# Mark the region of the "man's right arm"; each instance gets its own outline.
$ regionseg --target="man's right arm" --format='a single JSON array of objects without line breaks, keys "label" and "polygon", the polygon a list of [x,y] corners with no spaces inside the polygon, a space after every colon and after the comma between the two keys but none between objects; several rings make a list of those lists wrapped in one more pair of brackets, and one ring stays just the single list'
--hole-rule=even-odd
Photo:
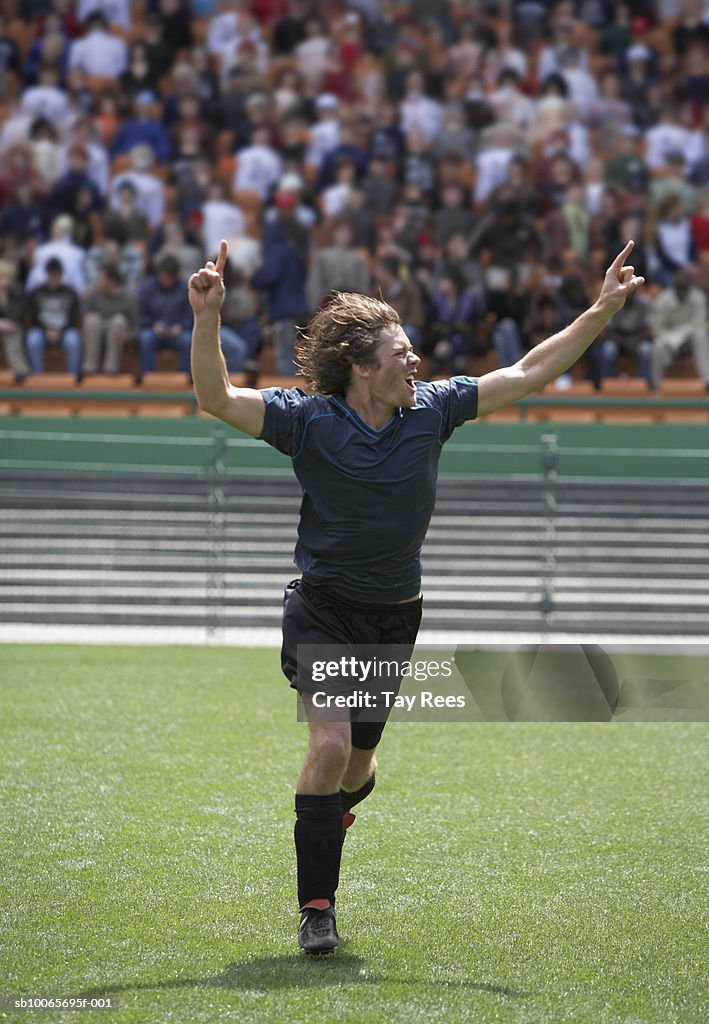
[{"label": "man's right arm", "polygon": [[210,261],[189,279],[189,298],[194,317],[192,336],[191,364],[194,389],[201,409],[240,430],[255,437],[260,435],[263,428],[265,405],[261,392],[254,389],[234,387],[229,380],[226,364],[221,350],[219,332],[219,311],[224,298],[223,272],[228,252],[227,243],[222,240],[216,263]]}]

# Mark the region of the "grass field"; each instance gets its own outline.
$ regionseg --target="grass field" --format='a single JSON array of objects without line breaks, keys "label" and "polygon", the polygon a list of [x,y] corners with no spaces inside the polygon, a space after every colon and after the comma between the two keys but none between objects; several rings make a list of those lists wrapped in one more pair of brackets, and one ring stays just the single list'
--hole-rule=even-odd
[{"label": "grass field", "polygon": [[65,997],[111,995],[121,1004],[114,1013],[0,1011],[1,1020],[161,1024],[165,1022],[448,1022],[696,1024],[708,1014],[706,903],[706,725],[690,723],[550,724],[399,723],[391,725],[383,738],[377,787],[347,838],[337,920],[344,941],[336,956],[322,962],[300,958],[295,939],[292,785],[306,737],[274,651],[230,649],[6,646],[0,648],[0,993]]}]

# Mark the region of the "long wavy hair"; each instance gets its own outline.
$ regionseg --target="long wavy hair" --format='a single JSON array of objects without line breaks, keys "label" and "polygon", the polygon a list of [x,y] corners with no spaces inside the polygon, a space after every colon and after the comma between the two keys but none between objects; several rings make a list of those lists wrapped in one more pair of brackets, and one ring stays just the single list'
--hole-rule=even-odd
[{"label": "long wavy hair", "polygon": [[376,353],[382,329],[402,323],[396,310],[384,301],[356,293],[334,292],[329,303],[314,316],[306,328],[300,329],[295,348],[298,366],[311,391],[326,395],[344,395],[350,387],[352,365],[378,365]]}]

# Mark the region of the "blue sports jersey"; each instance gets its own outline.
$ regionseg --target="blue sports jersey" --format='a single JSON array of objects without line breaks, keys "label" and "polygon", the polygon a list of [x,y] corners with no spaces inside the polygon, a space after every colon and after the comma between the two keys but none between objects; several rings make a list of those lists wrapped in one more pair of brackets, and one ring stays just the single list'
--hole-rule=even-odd
[{"label": "blue sports jersey", "polygon": [[293,468],[304,491],[294,561],[312,585],[324,585],[346,598],[365,603],[397,602],[419,594],[421,575],[421,549],[434,506],[439,459],[443,445],[456,427],[477,415],[477,378],[458,376],[442,382],[416,383],[416,406],[399,409],[386,425],[378,430],[371,427],[339,396],[308,395],[300,389],[264,388],[265,414],[261,439],[292,458]]}]

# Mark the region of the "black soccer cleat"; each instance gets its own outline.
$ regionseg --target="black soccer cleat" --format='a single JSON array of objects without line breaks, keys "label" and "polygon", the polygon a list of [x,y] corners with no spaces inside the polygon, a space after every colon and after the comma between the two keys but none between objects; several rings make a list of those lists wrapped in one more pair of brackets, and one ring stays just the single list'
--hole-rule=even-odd
[{"label": "black soccer cleat", "polygon": [[298,935],[298,941],[301,948],[307,955],[321,955],[333,953],[338,946],[339,938],[336,928],[334,909],[332,906],[324,910],[318,910],[312,907],[307,907],[301,911],[300,925]]}]

